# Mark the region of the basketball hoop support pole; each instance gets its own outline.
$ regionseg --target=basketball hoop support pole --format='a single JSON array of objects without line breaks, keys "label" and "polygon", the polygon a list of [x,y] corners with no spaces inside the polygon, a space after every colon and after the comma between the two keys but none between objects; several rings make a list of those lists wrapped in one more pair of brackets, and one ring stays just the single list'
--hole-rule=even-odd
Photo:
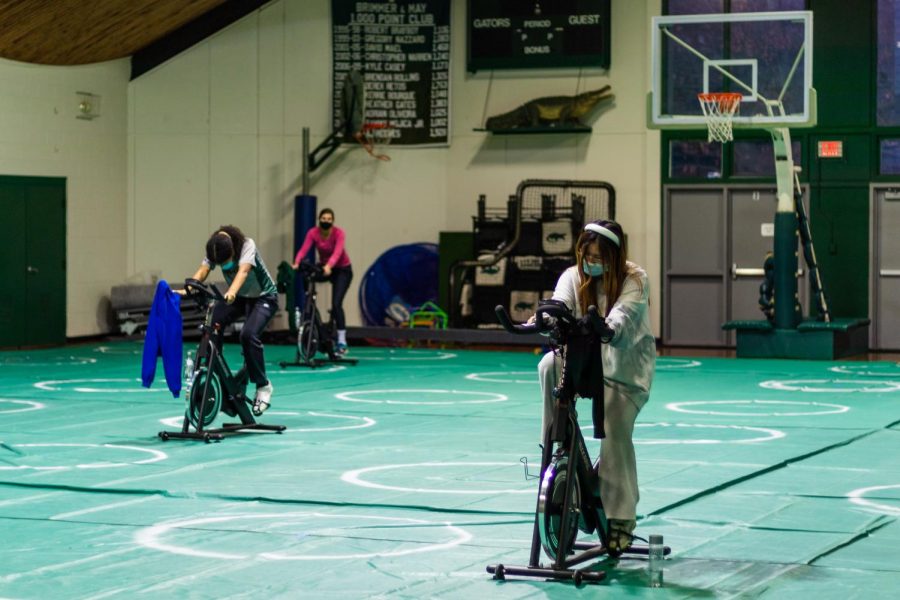
[{"label": "basketball hoop support pole", "polygon": [[302,155],[303,163],[301,185],[301,194],[305,196],[310,194],[310,173],[311,169],[310,146],[310,129],[307,127],[302,127]]},{"label": "basketball hoop support pole", "polygon": [[774,128],[770,130],[773,141],[777,189],[777,202],[775,224],[774,255],[775,265],[774,269],[775,305],[774,325],[776,329],[796,329],[801,318],[796,309],[798,302],[797,274],[798,266],[798,221],[795,209],[794,192],[795,178],[790,133],[787,128]]}]

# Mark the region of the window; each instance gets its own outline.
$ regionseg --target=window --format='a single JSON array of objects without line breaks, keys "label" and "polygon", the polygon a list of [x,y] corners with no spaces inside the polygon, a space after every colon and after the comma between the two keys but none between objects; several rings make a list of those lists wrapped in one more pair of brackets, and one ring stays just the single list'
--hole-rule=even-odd
[{"label": "window", "polygon": [[717,142],[710,142],[699,140],[672,140],[669,145],[670,169],[670,178],[695,178],[718,179],[722,177],[722,145]]},{"label": "window", "polygon": [[[671,114],[700,114],[701,110],[696,96],[689,94],[677,94],[676,90],[703,90],[702,70],[692,67],[697,61],[697,57],[672,40],[666,39],[665,70],[672,75],[667,76],[664,85],[669,86],[664,98],[669,100],[668,106],[664,107],[664,112]],[[710,23],[690,26],[677,25],[670,27],[672,33],[683,39],[701,53],[709,56],[721,55],[725,40],[724,28],[721,24]],[[714,73],[710,89],[721,89],[720,75]]]},{"label": "window", "polygon": [[724,0],[668,0],[666,14],[671,15],[696,14],[710,14],[721,13],[725,11],[724,4]]},{"label": "window", "polygon": [[[735,140],[732,145],[733,158],[732,175],[738,177],[775,177],[775,168],[773,142],[769,139],[760,139],[758,140]],[[801,153],[802,147],[800,141],[792,140],[792,155],[796,165],[801,165]]]},{"label": "window", "polygon": [[[900,11],[895,0],[878,0],[877,13],[877,28],[876,121],[878,126],[895,126],[900,125],[900,48],[898,44],[900,33]],[[884,152],[884,144],[881,151]]]},{"label": "window", "polygon": [[671,0],[667,0],[665,14],[670,15],[697,14],[711,14],[727,12],[735,13],[744,12],[759,12],[807,10],[807,0]]},{"label": "window", "polygon": [[730,13],[754,12],[787,11],[803,10],[807,9],[806,0],[731,0],[731,6]]},{"label": "window", "polygon": [[885,175],[900,175],[900,139],[895,138],[893,139],[884,139],[880,141],[880,174]]}]

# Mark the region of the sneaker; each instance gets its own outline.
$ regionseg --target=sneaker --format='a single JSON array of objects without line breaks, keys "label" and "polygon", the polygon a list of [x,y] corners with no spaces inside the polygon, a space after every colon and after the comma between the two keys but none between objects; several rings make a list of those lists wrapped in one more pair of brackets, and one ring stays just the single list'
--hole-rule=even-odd
[{"label": "sneaker", "polygon": [[345,343],[338,343],[336,346],[336,353],[339,355],[346,355],[349,351],[348,345]]},{"label": "sneaker", "polygon": [[257,387],[256,396],[253,404],[252,411],[255,416],[260,416],[269,408],[272,394],[274,389],[270,381],[269,383],[264,386]]},{"label": "sneaker", "polygon": [[610,555],[615,557],[628,549],[632,545],[633,537],[632,533],[636,525],[636,520],[631,520],[609,519],[609,533],[608,550]]}]

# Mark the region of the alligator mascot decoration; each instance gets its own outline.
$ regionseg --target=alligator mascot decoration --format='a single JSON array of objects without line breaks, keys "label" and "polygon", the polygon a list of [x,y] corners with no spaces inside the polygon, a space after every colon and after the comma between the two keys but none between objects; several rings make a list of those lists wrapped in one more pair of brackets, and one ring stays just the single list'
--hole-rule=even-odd
[{"label": "alligator mascot decoration", "polygon": [[565,126],[578,126],[583,124],[581,119],[590,114],[601,101],[608,100],[614,97],[611,91],[611,86],[607,85],[597,90],[585,92],[574,96],[554,96],[538,98],[530,101],[509,112],[487,118],[485,125],[486,129],[493,131],[521,128],[549,128]]}]

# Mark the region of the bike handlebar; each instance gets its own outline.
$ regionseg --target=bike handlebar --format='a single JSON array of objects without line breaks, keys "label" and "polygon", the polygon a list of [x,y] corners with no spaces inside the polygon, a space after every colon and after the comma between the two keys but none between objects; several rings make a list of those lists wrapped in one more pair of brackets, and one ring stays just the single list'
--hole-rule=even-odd
[{"label": "bike handlebar", "polygon": [[517,334],[529,334],[538,331],[537,323],[531,324],[514,324],[511,319],[507,310],[503,305],[497,305],[495,308],[495,313],[498,320],[504,329],[510,333]]},{"label": "bike handlebar", "polygon": [[[506,331],[514,334],[549,333],[561,324],[568,330],[571,330],[580,324],[589,327],[591,331],[601,337],[602,341],[607,342],[612,336],[612,332],[603,318],[599,314],[597,307],[592,305],[588,308],[587,315],[580,320],[576,319],[572,313],[563,302],[553,301],[540,304],[535,315],[535,322],[531,324],[517,324],[513,323],[506,308],[500,304],[495,307],[495,312],[500,323]],[[549,320],[544,318],[549,316]]]},{"label": "bike handlebar", "polygon": [[298,266],[298,270],[306,277],[310,277],[317,281],[324,277],[324,268],[320,265],[305,261],[301,261]]},{"label": "bike handlebar", "polygon": [[208,285],[196,279],[190,278],[185,279],[184,288],[188,295],[196,299],[201,297],[204,299],[214,299],[218,301],[225,301],[224,297],[215,285],[211,284]]}]

